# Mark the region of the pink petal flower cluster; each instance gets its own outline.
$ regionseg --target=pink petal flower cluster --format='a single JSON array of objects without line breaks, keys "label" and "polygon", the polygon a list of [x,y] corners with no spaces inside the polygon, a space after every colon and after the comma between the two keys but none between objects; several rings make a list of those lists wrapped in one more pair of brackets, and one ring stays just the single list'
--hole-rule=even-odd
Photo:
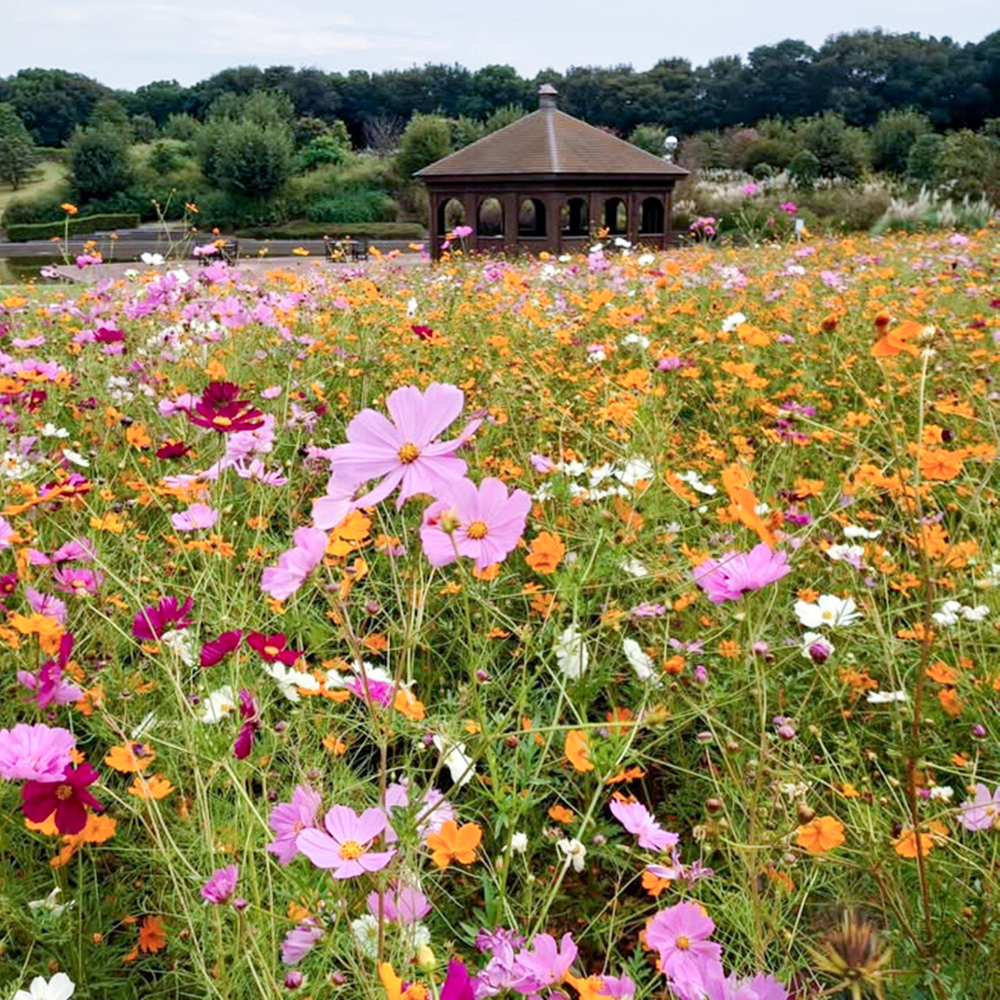
[{"label": "pink petal flower cluster", "polygon": [[230,865],[215,871],[200,890],[200,895],[206,902],[217,905],[225,902],[235,893],[238,877],[238,869],[236,865]]},{"label": "pink petal flower cluster", "polygon": [[962,803],[956,818],[959,823],[966,829],[972,831],[981,831],[993,829],[1000,829],[1000,787],[996,788],[991,795],[987,786],[977,782],[973,798]]},{"label": "pink petal flower cluster", "polygon": [[462,556],[474,559],[477,571],[503,561],[515,547],[524,533],[527,517],[532,505],[531,497],[525,490],[516,489],[510,494],[506,485],[499,479],[487,478],[478,487],[470,480],[463,478],[445,485],[437,495],[438,499],[424,511],[420,534],[425,556],[433,566],[445,566]]},{"label": "pink petal flower cluster", "polygon": [[717,560],[707,559],[693,570],[694,581],[702,588],[713,603],[722,603],[727,600],[738,600],[745,592],[762,589],[787,575],[792,569],[787,564],[787,552],[774,552],[766,543],[759,543],[749,553],[727,552]]},{"label": "pink petal flower cluster", "polygon": [[364,409],[352,419],[346,430],[347,443],[336,446],[331,453],[331,469],[340,482],[356,484],[379,478],[379,484],[355,502],[357,507],[371,506],[386,498],[398,486],[397,509],[410,497],[422,493],[437,496],[442,487],[465,476],[467,465],[454,454],[470,438],[481,422],[481,418],[471,419],[457,439],[439,442],[439,437],[460,415],[464,405],[464,393],[454,385],[433,383],[423,392],[415,386],[400,387],[387,397],[386,406],[392,420],[372,409]]},{"label": "pink petal flower cluster", "polygon": [[360,815],[344,805],[335,805],[328,810],[324,818],[325,831],[309,827],[298,834],[297,848],[317,867],[329,870],[333,879],[346,879],[377,871],[387,866],[396,853],[394,848],[384,851],[371,851],[374,841],[386,831],[388,822],[384,812],[377,808],[366,809]]},{"label": "pink petal flower cluster", "polygon": [[266,848],[268,852],[275,855],[280,865],[284,866],[290,863],[298,854],[297,838],[305,829],[315,827],[316,817],[322,801],[321,794],[306,786],[298,785],[294,790],[290,803],[280,803],[272,811],[268,822],[276,837]]},{"label": "pink petal flower cluster", "polygon": [[261,589],[277,601],[285,600],[297,592],[308,577],[321,563],[326,550],[327,540],[326,532],[317,528],[301,527],[293,533],[293,548],[283,553],[279,558],[277,566],[267,568],[262,572]]},{"label": "pink petal flower cluster", "polygon": [[638,802],[628,802],[618,797],[611,801],[609,809],[627,831],[637,837],[637,842],[640,847],[659,852],[674,848],[679,842],[679,835],[663,829],[656,821],[645,806]]}]

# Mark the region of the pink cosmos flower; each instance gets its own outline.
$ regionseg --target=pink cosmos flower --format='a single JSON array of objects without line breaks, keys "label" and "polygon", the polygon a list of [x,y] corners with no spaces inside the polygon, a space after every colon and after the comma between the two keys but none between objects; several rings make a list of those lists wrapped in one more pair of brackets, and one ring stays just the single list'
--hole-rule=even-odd
[{"label": "pink cosmos flower", "polygon": [[475,995],[471,979],[465,965],[460,961],[454,958],[449,961],[448,971],[440,993],[440,1000],[474,1000]]},{"label": "pink cosmos flower", "polygon": [[325,553],[328,539],[325,531],[316,528],[300,527],[293,533],[293,548],[283,553],[279,557],[277,566],[269,567],[262,572],[261,589],[277,600],[284,600],[296,593],[308,577],[321,563]]},{"label": "pink cosmos flower", "polygon": [[385,814],[378,808],[367,809],[359,815],[344,805],[335,805],[325,814],[324,823],[327,832],[312,828],[303,830],[297,837],[297,847],[316,867],[331,870],[331,877],[338,879],[352,878],[384,868],[396,853],[394,849],[374,853],[370,849],[374,840],[385,831],[388,825]]},{"label": "pink cosmos flower", "polygon": [[761,589],[787,575],[792,569],[787,564],[787,552],[774,552],[766,543],[759,543],[749,553],[727,552],[717,560],[709,559],[694,568],[693,574],[695,582],[704,590],[713,603],[722,603],[727,600],[738,600],[745,592]]},{"label": "pink cosmos flower", "polygon": [[638,802],[627,802],[617,798],[612,800],[609,807],[612,813],[628,832],[636,836],[638,845],[647,849],[660,852],[676,846],[679,842],[679,835],[663,829],[656,821],[644,805]]},{"label": "pink cosmos flower", "polygon": [[307,786],[298,785],[294,790],[290,803],[280,803],[272,811],[268,821],[271,828],[277,836],[267,847],[267,851],[275,855],[279,863],[283,866],[289,864],[299,853],[296,841],[301,832],[315,825],[316,816],[321,803],[321,795]]},{"label": "pink cosmos flower", "polygon": [[40,782],[58,782],[71,765],[71,752],[75,747],[75,739],[71,732],[61,727],[51,727],[42,723],[32,724],[19,723],[11,729],[0,729],[0,777],[9,781],[24,780]]},{"label": "pink cosmos flower", "polygon": [[481,418],[473,418],[457,438],[446,442],[436,441],[446,428],[458,418],[464,405],[464,393],[454,385],[433,383],[423,393],[415,386],[402,387],[389,395],[385,403],[393,421],[372,409],[361,410],[349,423],[346,434],[348,443],[334,447],[331,458],[331,468],[341,481],[359,483],[380,477],[382,482],[355,502],[358,507],[371,506],[383,500],[398,486],[397,510],[411,496],[422,492],[436,497],[444,486],[464,477],[467,463],[454,456],[458,448],[468,440],[481,423]]},{"label": "pink cosmos flower", "polygon": [[715,929],[715,924],[696,903],[682,902],[661,911],[648,921],[646,927],[646,944],[660,953],[660,970],[670,978],[682,979],[698,974],[697,962],[701,958],[719,959],[721,947],[708,939]]},{"label": "pink cosmos flower", "polygon": [[515,967],[518,976],[511,985],[515,991],[525,994],[533,994],[546,987],[557,985],[563,981],[570,967],[577,956],[578,949],[573,940],[572,934],[566,932],[558,945],[550,934],[537,934],[532,940],[532,949],[520,949],[516,956]]},{"label": "pink cosmos flower", "polygon": [[259,654],[265,663],[280,662],[287,666],[292,666],[303,654],[302,652],[287,648],[288,638],[282,633],[267,635],[256,632],[246,634],[245,640],[246,644]]},{"label": "pink cosmos flower", "polygon": [[738,979],[734,974],[727,977],[719,959],[699,955],[691,964],[670,980],[670,991],[681,1000],[787,1000],[789,994],[784,986],[769,976],[759,973],[751,979]]},{"label": "pink cosmos flower", "polygon": [[68,567],[58,566],[53,573],[53,587],[58,591],[78,597],[93,596],[97,593],[105,578],[103,572],[83,567],[72,566]]},{"label": "pink cosmos flower", "polygon": [[88,807],[100,812],[103,807],[87,790],[87,786],[97,781],[100,774],[87,762],[74,769],[67,769],[63,775],[54,781],[28,781],[22,788],[22,811],[25,817],[37,823],[43,822],[54,813],[56,827],[61,834],[77,834],[86,826]]},{"label": "pink cosmos flower", "polygon": [[238,878],[238,869],[236,865],[229,865],[224,868],[216,870],[200,890],[200,895],[206,902],[218,905],[227,901],[235,891]]},{"label": "pink cosmos flower", "polygon": [[532,505],[532,498],[525,490],[516,489],[511,494],[501,480],[487,477],[477,489],[473,482],[463,478],[443,486],[438,494],[439,499],[425,510],[420,534],[425,556],[433,566],[443,566],[455,561],[458,555],[474,559],[478,570],[503,561],[516,546],[524,532],[527,517]]},{"label": "pink cosmos flower", "polygon": [[240,716],[244,720],[233,746],[233,754],[236,759],[243,760],[248,757],[252,749],[254,739],[262,724],[260,720],[260,709],[257,700],[249,689],[242,689],[237,693],[240,702],[239,709]]},{"label": "pink cosmos flower", "polygon": [[1000,828],[1000,786],[991,795],[986,785],[979,783],[975,786],[975,793],[973,799],[963,802],[956,818],[963,827],[971,831],[979,831]]},{"label": "pink cosmos flower", "polygon": [[636,992],[636,984],[627,974],[619,977],[604,975],[602,979],[602,985],[594,996],[610,998],[614,1000],[634,1000]]},{"label": "pink cosmos flower", "polygon": [[170,521],[175,530],[187,532],[205,528],[211,528],[216,524],[220,515],[219,511],[206,504],[196,503],[189,505],[187,509],[170,515]]},{"label": "pink cosmos flower", "polygon": [[34,691],[33,699],[40,709],[52,704],[65,704],[77,702],[83,695],[82,688],[63,679],[63,671],[68,663],[75,637],[68,633],[61,636],[58,660],[49,659],[43,663],[37,675],[26,671],[16,671],[16,677],[19,682]]},{"label": "pink cosmos flower", "polygon": [[359,484],[346,482],[336,474],[332,474],[328,481],[325,495],[314,500],[312,506],[313,527],[326,531],[336,528],[357,506],[354,498],[357,492]]},{"label": "pink cosmos flower", "polygon": [[366,899],[368,909],[371,914],[386,921],[404,924],[411,924],[423,919],[431,912],[432,906],[426,897],[415,887],[395,881],[389,884],[389,891],[385,893],[371,892]]},{"label": "pink cosmos flower", "polygon": [[324,935],[324,931],[311,920],[306,920],[287,933],[281,946],[281,959],[283,964],[291,966],[295,965],[308,955],[315,945]]}]

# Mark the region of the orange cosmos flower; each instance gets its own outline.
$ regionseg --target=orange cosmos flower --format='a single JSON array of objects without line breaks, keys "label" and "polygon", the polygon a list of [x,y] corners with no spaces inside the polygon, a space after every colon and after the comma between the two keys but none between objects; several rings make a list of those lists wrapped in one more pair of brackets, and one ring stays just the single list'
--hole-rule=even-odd
[{"label": "orange cosmos flower", "polygon": [[948,481],[953,479],[961,473],[963,466],[963,461],[961,453],[944,449],[924,448],[919,449],[919,468],[921,475],[924,479],[940,481]]},{"label": "orange cosmos flower", "polygon": [[917,832],[911,827],[905,827],[898,838],[893,838],[893,846],[896,853],[905,858],[916,858],[919,850],[920,856],[927,856],[935,844],[940,842],[949,835],[948,828],[942,823],[934,821],[925,824],[924,830]]},{"label": "orange cosmos flower", "polygon": [[831,816],[818,817],[808,824],[799,827],[797,833],[796,844],[812,855],[820,855],[836,848],[845,842],[844,831],[844,825]]},{"label": "orange cosmos flower", "polygon": [[554,573],[566,552],[566,548],[558,535],[543,530],[531,543],[531,553],[526,558],[526,562],[531,569],[540,574],[547,575]]},{"label": "orange cosmos flower", "polygon": [[924,328],[920,323],[913,321],[908,321],[890,330],[871,347],[870,354],[874,357],[895,357],[904,352],[916,356],[920,355],[919,348],[907,342],[923,333]]},{"label": "orange cosmos flower", "polygon": [[443,824],[439,832],[429,834],[425,843],[432,849],[432,860],[437,867],[445,868],[453,861],[463,864],[472,864],[475,860],[475,852],[482,839],[482,829],[477,823],[467,823],[460,827],[452,819]]},{"label": "orange cosmos flower", "polygon": [[590,759],[590,752],[587,734],[581,730],[571,730],[566,733],[565,748],[566,756],[575,770],[579,772],[586,772],[594,770],[594,765]]},{"label": "orange cosmos flower", "polygon": [[155,758],[155,751],[143,744],[126,742],[122,745],[114,746],[104,759],[104,763],[120,773],[138,773],[150,766]]}]

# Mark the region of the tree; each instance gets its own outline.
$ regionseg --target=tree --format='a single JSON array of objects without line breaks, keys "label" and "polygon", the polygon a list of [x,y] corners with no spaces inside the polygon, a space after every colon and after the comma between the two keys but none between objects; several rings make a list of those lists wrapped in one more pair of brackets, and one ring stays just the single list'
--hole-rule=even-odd
[{"label": "tree", "polygon": [[98,128],[102,126],[107,126],[119,129],[130,142],[133,136],[131,123],[128,113],[125,108],[118,100],[111,98],[103,98],[95,104],[88,117],[87,128]]},{"label": "tree", "polygon": [[968,197],[977,198],[984,194],[994,198],[1000,182],[1000,148],[988,136],[978,135],[970,130],[961,130],[945,137],[937,163],[941,187],[954,197],[961,198]]},{"label": "tree", "polygon": [[29,133],[11,104],[4,103],[0,105],[0,179],[16,190],[29,178],[38,159],[38,155]]},{"label": "tree", "polygon": [[417,171],[444,157],[452,152],[450,129],[447,119],[439,116],[415,114],[408,123],[401,138],[399,151],[397,155],[397,165],[400,176],[409,181]]},{"label": "tree", "polygon": [[506,127],[523,117],[528,113],[521,105],[505,105],[494,110],[485,121],[484,132],[488,134]]},{"label": "tree", "polygon": [[899,176],[906,174],[908,157],[911,149],[918,139],[931,131],[930,121],[924,115],[911,109],[898,109],[882,113],[869,134],[872,167]]},{"label": "tree", "polygon": [[245,95],[223,94],[211,106],[206,123],[198,139],[202,170],[206,179],[227,191],[255,199],[266,199],[275,194],[291,177],[294,163],[294,140],[292,126],[294,108],[290,98],[282,92],[255,91]]},{"label": "tree", "polygon": [[943,136],[935,133],[926,133],[916,139],[908,152],[906,170],[907,176],[916,181],[929,185],[937,185],[939,169],[939,162],[944,142]]},{"label": "tree", "polygon": [[133,174],[129,141],[120,129],[108,124],[103,124],[95,128],[80,129],[74,136],[70,144],[70,167],[73,184],[81,201],[106,198],[127,187],[132,180]]},{"label": "tree", "polygon": [[103,98],[112,96],[110,90],[96,81],[85,76],[60,70],[25,69],[8,79],[10,100],[37,144],[47,147],[61,146],[73,133],[74,129],[85,124],[95,104]]},{"label": "tree", "polygon": [[835,112],[826,112],[821,115],[797,123],[796,135],[804,147],[811,151],[819,161],[820,177],[841,177],[852,180],[860,176],[867,163],[866,139],[862,131],[848,126],[841,115]]},{"label": "tree", "polygon": [[667,136],[667,129],[662,125],[648,123],[637,126],[627,138],[630,143],[654,155],[662,157],[665,153],[664,142]]}]

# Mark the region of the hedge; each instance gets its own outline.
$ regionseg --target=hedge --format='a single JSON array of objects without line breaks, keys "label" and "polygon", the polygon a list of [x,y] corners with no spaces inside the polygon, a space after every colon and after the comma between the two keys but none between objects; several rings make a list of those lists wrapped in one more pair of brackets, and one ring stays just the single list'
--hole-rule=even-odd
[{"label": "hedge", "polygon": [[[118,213],[69,218],[68,231],[70,236],[75,236],[122,229],[130,229],[138,227],[140,220],[138,215],[129,213]],[[7,239],[11,242],[21,242],[31,240],[47,240],[57,236],[62,238],[67,232],[65,221],[32,224],[12,224],[6,228]]]},{"label": "hedge", "polygon": [[258,240],[275,239],[301,240],[310,239],[321,239],[325,236],[336,238],[350,236],[361,239],[376,240],[422,240],[426,238],[426,228],[418,222],[315,223],[305,222],[296,222],[281,226],[268,227],[262,226],[237,229],[236,236]]}]

